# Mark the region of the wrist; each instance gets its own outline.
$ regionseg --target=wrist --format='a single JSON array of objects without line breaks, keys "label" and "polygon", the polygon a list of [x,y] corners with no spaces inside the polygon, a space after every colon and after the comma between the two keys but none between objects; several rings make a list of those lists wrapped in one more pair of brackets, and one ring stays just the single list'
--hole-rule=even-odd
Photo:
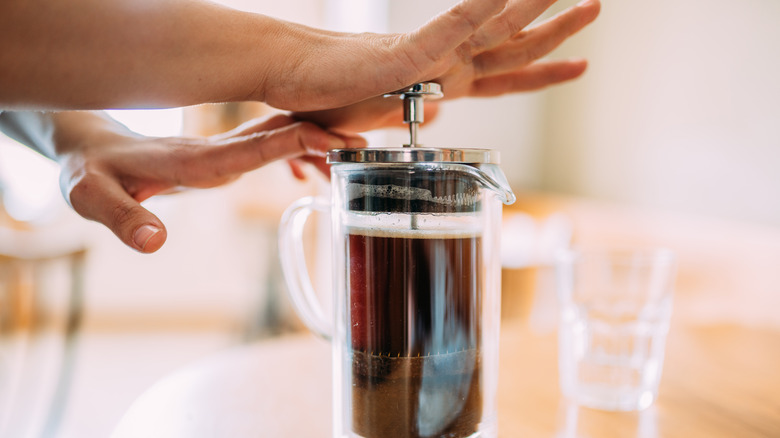
[{"label": "wrist", "polygon": [[259,101],[283,110],[288,110],[287,105],[278,103],[284,102],[301,92],[299,76],[306,74],[310,53],[318,53],[316,31],[305,26],[259,15],[252,18],[251,30],[256,37],[248,42],[247,53],[253,54],[241,64],[246,68],[246,79],[236,81],[237,84],[246,84],[252,87],[244,100]]},{"label": "wrist", "polygon": [[60,162],[69,156],[88,153],[91,149],[98,148],[140,137],[140,135],[133,132],[103,112],[68,111],[54,114],[52,123],[53,127],[52,131],[53,159]]}]

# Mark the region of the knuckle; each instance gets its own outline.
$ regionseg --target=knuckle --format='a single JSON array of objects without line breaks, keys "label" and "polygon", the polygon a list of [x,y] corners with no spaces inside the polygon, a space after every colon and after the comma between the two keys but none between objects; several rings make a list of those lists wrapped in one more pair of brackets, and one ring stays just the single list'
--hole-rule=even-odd
[{"label": "knuckle", "polygon": [[474,18],[470,12],[462,3],[460,3],[451,9],[452,15],[459,21],[466,23],[470,28],[472,32],[476,31],[480,27],[482,23]]},{"label": "knuckle", "polygon": [[532,33],[531,31],[523,29],[519,31],[514,34],[510,41],[516,43],[522,42],[524,40],[528,39],[529,35],[533,34]]},{"label": "knuckle", "polygon": [[302,151],[306,151],[313,147],[321,146],[322,141],[322,135],[321,137],[322,130],[314,124],[307,122],[299,122],[295,127],[296,129],[298,144]]},{"label": "knuckle", "polygon": [[472,53],[478,54],[491,49],[511,39],[519,33],[522,29],[521,25],[513,20],[504,13],[496,18],[494,22],[489,25],[482,28],[471,36],[468,41]]},{"label": "knuckle", "polygon": [[129,202],[125,201],[114,206],[111,212],[111,221],[115,228],[123,228],[127,225],[132,223],[134,219],[138,214],[141,207],[133,205]]},{"label": "knuckle", "polygon": [[439,63],[445,55],[437,51],[430,47],[423,46],[421,51],[417,41],[413,38],[411,34],[401,34],[388,39],[388,51],[394,61],[400,68],[396,69],[388,69],[393,73],[393,77],[396,87],[402,87],[408,85],[410,81],[419,80],[411,78],[418,78],[430,65]]},{"label": "knuckle", "polygon": [[224,146],[214,146],[203,150],[201,154],[193,154],[189,157],[181,162],[174,170],[173,175],[177,185],[183,186],[212,187],[220,184],[221,180],[231,175],[229,160],[236,160],[241,158],[234,158],[229,154],[227,149],[223,150]]},{"label": "knuckle", "polygon": [[467,65],[473,62],[474,56],[474,51],[472,47],[469,43],[464,43],[466,44],[462,44],[456,48],[456,55],[460,60],[462,64]]},{"label": "knuckle", "polygon": [[168,176],[173,184],[177,186],[185,185],[188,179],[188,175],[191,170],[196,170],[200,160],[197,159],[197,154],[202,148],[192,144],[176,143],[169,145],[168,152],[170,156],[170,161],[173,165],[170,167]]},{"label": "knuckle", "polygon": [[475,34],[467,40],[467,41],[464,45],[468,47],[470,52],[478,54],[483,52],[491,48],[492,44],[488,41],[488,37],[482,34]]},{"label": "knuckle", "polygon": [[498,25],[503,29],[504,36],[508,39],[516,35],[524,29],[521,24],[503,15],[498,21]]},{"label": "knuckle", "polygon": [[187,164],[192,160],[194,154],[193,152],[198,149],[196,145],[176,142],[168,145],[168,154],[170,155],[174,162],[179,162]]},{"label": "knuckle", "polygon": [[488,73],[489,57],[487,53],[483,53],[473,59],[472,64],[473,69],[475,78],[483,77]]},{"label": "knuckle", "polygon": [[263,143],[265,143],[270,137],[269,133],[264,132],[253,134],[253,142],[259,146],[252,149],[256,155],[256,162],[262,165],[266,164],[269,160],[267,148],[263,147]]}]

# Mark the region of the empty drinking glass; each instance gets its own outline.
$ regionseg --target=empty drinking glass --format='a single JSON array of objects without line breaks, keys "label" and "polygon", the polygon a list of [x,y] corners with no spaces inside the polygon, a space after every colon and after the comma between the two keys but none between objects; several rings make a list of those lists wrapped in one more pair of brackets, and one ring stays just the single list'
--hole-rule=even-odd
[{"label": "empty drinking glass", "polygon": [[0,437],[34,438],[55,436],[67,401],[74,362],[74,345],[81,305],[81,289],[84,251],[44,256],[10,255],[6,245],[0,245]]},{"label": "empty drinking glass", "polygon": [[557,261],[557,287],[561,308],[559,335],[559,368],[561,389],[566,397],[581,405],[606,410],[639,410],[650,406],[656,398],[663,364],[666,335],[669,328],[675,272],[675,257],[671,251],[663,249],[647,250],[605,251],[568,251],[561,253]]}]

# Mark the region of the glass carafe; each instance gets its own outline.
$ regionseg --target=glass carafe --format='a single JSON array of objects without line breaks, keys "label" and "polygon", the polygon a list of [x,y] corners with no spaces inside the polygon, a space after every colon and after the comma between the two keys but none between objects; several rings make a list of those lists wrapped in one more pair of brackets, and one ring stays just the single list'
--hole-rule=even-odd
[{"label": "glass carafe", "polygon": [[[497,152],[473,149],[371,148],[330,151],[328,159],[331,164],[332,200],[306,198],[291,206],[283,217],[280,238],[282,266],[295,307],[308,327],[333,342],[334,438],[496,437],[496,401],[500,307],[499,235],[502,203],[509,204],[515,200],[497,163]],[[333,317],[324,315],[312,289],[303,259],[301,236],[306,216],[313,209],[330,211],[332,219],[334,306]]]}]

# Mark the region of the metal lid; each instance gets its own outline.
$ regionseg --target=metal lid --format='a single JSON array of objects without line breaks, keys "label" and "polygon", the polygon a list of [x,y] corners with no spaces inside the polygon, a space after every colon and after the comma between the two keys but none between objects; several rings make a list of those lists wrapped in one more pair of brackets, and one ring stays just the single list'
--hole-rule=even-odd
[{"label": "metal lid", "polygon": [[500,159],[498,151],[483,149],[447,149],[418,147],[412,148],[404,147],[396,148],[372,148],[340,149],[328,151],[327,162],[332,164],[337,163],[373,163],[378,164],[385,163],[389,164],[398,163],[450,163],[473,164],[499,164]]}]

